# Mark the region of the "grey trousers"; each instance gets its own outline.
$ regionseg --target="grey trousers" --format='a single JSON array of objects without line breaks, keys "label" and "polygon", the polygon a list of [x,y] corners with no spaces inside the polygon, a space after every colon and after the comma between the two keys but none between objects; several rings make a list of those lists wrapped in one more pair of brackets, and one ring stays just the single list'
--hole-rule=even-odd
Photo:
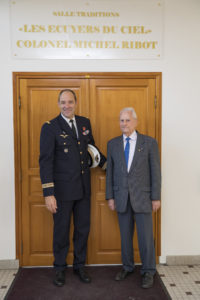
[{"label": "grey trousers", "polygon": [[134,267],[134,258],[133,241],[134,227],[135,223],[136,223],[140,256],[142,263],[141,274],[148,272],[155,275],[156,270],[155,251],[154,247],[153,234],[152,213],[135,213],[132,208],[129,200],[128,202],[126,212],[122,213],[118,213],[118,217],[120,230],[121,240],[121,249],[123,268],[128,271],[133,271]]}]

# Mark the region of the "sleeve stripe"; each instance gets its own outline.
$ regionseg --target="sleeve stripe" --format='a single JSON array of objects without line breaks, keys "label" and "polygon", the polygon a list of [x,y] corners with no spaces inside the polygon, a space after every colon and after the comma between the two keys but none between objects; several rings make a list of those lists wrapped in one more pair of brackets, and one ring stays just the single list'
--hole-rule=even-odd
[{"label": "sleeve stripe", "polygon": [[50,183],[48,183],[42,184],[42,188],[44,189],[47,188],[54,187],[54,183],[52,182]]}]

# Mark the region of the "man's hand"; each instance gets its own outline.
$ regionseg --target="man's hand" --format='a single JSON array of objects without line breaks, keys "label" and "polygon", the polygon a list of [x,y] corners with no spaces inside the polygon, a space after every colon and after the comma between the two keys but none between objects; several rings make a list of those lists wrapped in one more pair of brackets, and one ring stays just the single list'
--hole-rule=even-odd
[{"label": "man's hand", "polygon": [[152,203],[152,210],[155,212],[160,208],[161,204],[160,200],[153,200]]},{"label": "man's hand", "polygon": [[56,213],[57,211],[57,202],[55,197],[53,196],[49,196],[45,197],[45,203],[48,210],[52,213]]},{"label": "man's hand", "polygon": [[108,202],[108,206],[113,212],[115,209],[115,203],[114,199],[109,199]]}]

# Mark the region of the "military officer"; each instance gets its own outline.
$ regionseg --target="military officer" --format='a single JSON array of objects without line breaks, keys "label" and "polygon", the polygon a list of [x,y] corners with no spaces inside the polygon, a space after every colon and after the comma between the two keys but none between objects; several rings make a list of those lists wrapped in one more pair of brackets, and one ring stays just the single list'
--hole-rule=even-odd
[{"label": "military officer", "polygon": [[[45,202],[47,208],[53,215],[54,224],[53,241],[54,264],[55,272],[54,284],[57,286],[63,286],[65,282],[66,259],[69,248],[69,242],[70,222],[71,216],[73,213],[74,229],[73,237],[74,251],[73,269],[75,274],[79,276],[80,280],[88,284],[91,280],[84,268],[86,258],[87,242],[90,225],[90,170],[88,162],[89,156],[87,149],[89,144],[95,146],[90,122],[87,118],[75,115],[75,111],[77,104],[77,100],[75,92],[69,89],[65,89],[60,92],[58,99],[58,104],[61,113],[57,117],[50,121],[48,121],[42,126],[40,140],[40,156],[39,160],[40,168],[40,174]],[[106,169],[106,159],[104,155],[100,153],[100,160],[99,165],[102,169]]]}]

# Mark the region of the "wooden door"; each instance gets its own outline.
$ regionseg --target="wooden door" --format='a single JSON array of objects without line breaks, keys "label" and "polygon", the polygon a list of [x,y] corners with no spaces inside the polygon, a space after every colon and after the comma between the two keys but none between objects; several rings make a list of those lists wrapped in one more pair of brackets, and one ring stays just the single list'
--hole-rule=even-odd
[{"label": "wooden door", "polygon": [[[17,212],[17,257],[19,257],[21,266],[42,265],[52,265],[53,260],[52,251],[52,231],[53,225],[51,213],[47,211],[44,202],[39,175],[39,139],[41,127],[44,122],[53,118],[58,114],[57,97],[62,88],[71,88],[77,93],[78,105],[76,113],[90,118],[96,143],[103,153],[106,154],[106,146],[109,139],[120,134],[119,123],[119,111],[126,106],[131,106],[135,107],[139,120],[138,131],[158,138],[159,132],[158,111],[155,106],[155,96],[157,92],[156,81],[156,76],[138,76],[134,75],[130,76],[110,74],[88,75],[83,74],[70,76],[46,74],[31,75],[23,73],[16,82],[16,92],[20,96],[21,108],[16,108],[14,113],[15,117],[16,134],[15,147],[16,174]],[[106,264],[121,263],[120,242],[119,229],[116,214],[108,209],[105,199],[105,173],[100,168],[92,169],[91,225],[91,229],[89,237],[87,264]],[[159,255],[159,214],[154,214],[154,231],[156,246]],[[72,242],[67,260],[69,265],[73,262],[73,248]],[[140,262],[137,244],[137,237],[134,238],[136,262]]]},{"label": "wooden door", "polygon": [[[121,135],[119,124],[119,111],[125,107],[134,107],[136,111],[139,120],[138,131],[156,138],[156,111],[155,106],[156,84],[155,79],[118,79],[91,79],[90,84],[90,117],[97,146],[106,154],[107,141],[114,137]],[[90,263],[121,263],[121,255],[120,234],[116,212],[109,211],[105,198],[105,173],[100,168],[96,168],[93,172],[92,181],[93,190],[92,191],[92,213],[91,218],[92,222],[89,247],[89,253]],[[139,252],[137,242],[137,236],[135,233],[134,240],[134,248],[135,262],[140,262]],[[154,237],[156,232],[154,227]]]},{"label": "wooden door", "polygon": [[[57,102],[59,91],[64,88],[71,88],[76,92],[79,103],[77,110],[77,114],[87,115],[87,103],[84,103],[86,96],[86,86],[84,80],[74,79],[61,80],[43,79],[20,79],[20,92],[21,106],[20,113],[21,119],[20,124],[21,146],[21,165],[22,179],[21,184],[22,198],[22,232],[23,250],[21,262],[22,266],[33,265],[52,265],[53,260],[52,251],[52,232],[53,225],[51,213],[47,211],[44,202],[39,174],[39,144],[40,132],[42,124],[59,114],[59,110]],[[72,262],[72,256],[73,248],[71,243],[68,260],[70,265]]]}]

